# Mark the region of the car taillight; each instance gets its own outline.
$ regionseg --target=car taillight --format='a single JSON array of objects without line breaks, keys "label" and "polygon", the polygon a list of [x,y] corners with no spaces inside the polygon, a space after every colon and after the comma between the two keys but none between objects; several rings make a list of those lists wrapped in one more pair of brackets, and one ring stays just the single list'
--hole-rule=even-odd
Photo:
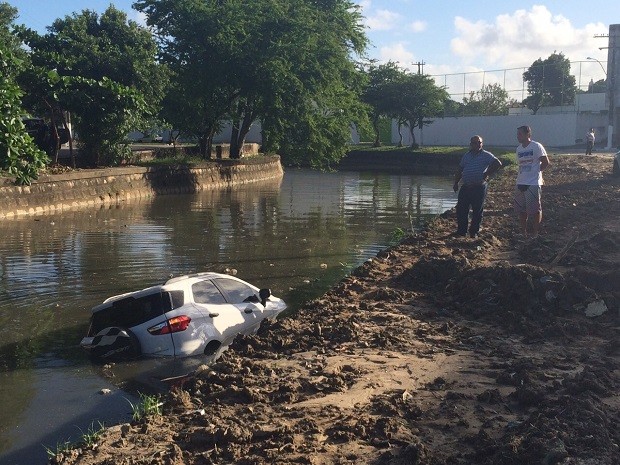
[{"label": "car taillight", "polygon": [[188,326],[191,321],[190,317],[184,315],[175,317],[154,326],[148,328],[148,332],[153,335],[160,335],[178,332],[186,330]]}]

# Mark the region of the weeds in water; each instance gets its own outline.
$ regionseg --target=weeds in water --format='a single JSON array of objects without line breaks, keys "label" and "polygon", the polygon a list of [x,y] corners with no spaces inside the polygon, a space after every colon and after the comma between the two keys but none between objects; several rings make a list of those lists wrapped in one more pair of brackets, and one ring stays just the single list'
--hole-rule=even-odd
[{"label": "weeds in water", "polygon": [[45,449],[48,459],[51,459],[56,457],[60,454],[68,452],[74,448],[74,446],[71,442],[67,441],[57,442],[56,447],[54,448],[48,448],[47,446],[43,446]]},{"label": "weeds in water", "polygon": [[391,237],[391,242],[393,243],[397,243],[401,241],[406,235],[406,231],[401,228],[397,228],[392,232]]},{"label": "weeds in water", "polygon": [[139,421],[144,418],[150,416],[158,416],[162,414],[161,407],[163,403],[159,401],[159,397],[157,396],[139,393],[140,398],[140,402],[135,404],[127,399],[132,409],[132,417],[134,421]]},{"label": "weeds in water", "polygon": [[55,448],[50,448],[44,446],[48,459],[56,458],[60,454],[65,454],[78,447],[88,448],[92,448],[96,446],[106,426],[102,422],[98,422],[98,429],[92,422],[85,433],[81,428],[78,428],[82,434],[81,440],[76,443],[73,443],[69,441],[58,442]]},{"label": "weeds in water", "polygon": [[91,448],[96,445],[100,438],[105,428],[105,426],[102,422],[98,422],[98,426],[97,430],[92,422],[86,432],[84,432],[80,429],[82,433],[82,437],[80,443],[83,447]]}]

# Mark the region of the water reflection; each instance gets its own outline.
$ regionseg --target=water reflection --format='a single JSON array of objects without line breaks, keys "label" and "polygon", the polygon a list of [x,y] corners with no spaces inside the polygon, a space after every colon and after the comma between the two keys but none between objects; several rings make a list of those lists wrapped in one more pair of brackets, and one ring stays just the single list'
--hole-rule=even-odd
[{"label": "water reflection", "polygon": [[[35,447],[46,456],[39,444],[76,423],[85,431],[91,421],[98,418],[99,388],[113,384],[134,392],[163,367],[118,367],[115,373],[105,373],[86,359],[77,346],[87,327],[91,307],[111,295],[136,290],[166,280],[169,276],[198,271],[236,269],[239,277],[261,287],[269,287],[294,309],[307,299],[318,296],[356,266],[388,245],[395,228],[414,229],[429,217],[454,206],[455,200],[449,179],[350,172],[324,173],[291,169],[281,180],[222,191],[207,191],[193,195],[163,196],[148,200],[137,200],[110,207],[3,221],[0,225],[0,375],[0,399],[7,405],[0,420],[0,455]],[[46,434],[35,434],[37,422],[46,425]],[[49,389],[72,395],[53,396]],[[31,425],[28,438],[22,434],[27,425]],[[71,419],[57,412],[73,412]],[[48,400],[50,409],[39,408]],[[46,445],[55,445],[63,436]]]}]

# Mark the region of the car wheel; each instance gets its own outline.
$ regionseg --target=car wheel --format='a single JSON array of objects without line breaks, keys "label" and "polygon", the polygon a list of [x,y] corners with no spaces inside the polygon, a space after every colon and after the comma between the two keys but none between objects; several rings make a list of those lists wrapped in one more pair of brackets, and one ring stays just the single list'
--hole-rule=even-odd
[{"label": "car wheel", "polygon": [[97,360],[104,361],[113,361],[134,359],[141,355],[141,348],[139,340],[131,330],[117,327],[109,327],[102,330],[96,334],[93,340],[91,352],[92,356]]},{"label": "car wheel", "polygon": [[214,355],[220,347],[221,345],[222,344],[218,341],[213,340],[215,341],[210,341],[206,346],[204,352],[205,355]]},{"label": "car wheel", "polygon": [[620,163],[617,158],[614,160],[613,169],[613,175],[616,176],[620,176]]}]

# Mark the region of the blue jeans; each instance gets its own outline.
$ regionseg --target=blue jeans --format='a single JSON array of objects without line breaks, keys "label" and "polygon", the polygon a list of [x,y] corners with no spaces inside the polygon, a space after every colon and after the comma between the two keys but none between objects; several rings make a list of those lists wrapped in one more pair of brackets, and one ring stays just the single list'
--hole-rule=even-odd
[{"label": "blue jeans", "polygon": [[[470,236],[476,235],[479,231],[483,215],[484,202],[486,198],[487,190],[487,182],[479,185],[464,185],[460,188],[456,207],[457,221],[457,234],[464,236],[469,232]],[[472,220],[468,231],[468,218],[470,207],[472,211]]]}]

